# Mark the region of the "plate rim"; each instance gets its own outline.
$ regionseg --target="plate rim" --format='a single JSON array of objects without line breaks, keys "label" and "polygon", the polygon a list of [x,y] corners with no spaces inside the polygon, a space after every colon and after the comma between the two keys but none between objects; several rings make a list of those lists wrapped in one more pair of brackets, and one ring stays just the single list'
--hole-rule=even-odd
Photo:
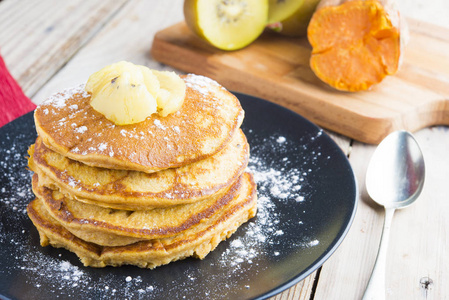
[{"label": "plate rim", "polygon": [[[332,246],[325,249],[325,251],[321,254],[317,260],[304,270],[285,282],[265,292],[261,292],[251,299],[266,299],[279,294],[297,284],[321,267],[335,252],[340,246],[346,237],[351,228],[357,211],[359,199],[358,195],[359,191],[359,188],[356,175],[347,157],[342,150],[330,136],[320,127],[303,116],[292,110],[271,101],[247,94],[233,91],[232,92],[239,100],[244,99],[243,101],[259,101],[267,105],[271,105],[284,113],[294,114],[295,118],[299,118],[302,122],[306,122],[308,126],[312,127],[317,131],[322,130],[322,133],[326,136],[327,142],[329,142],[339,151],[339,155],[345,158],[345,163],[349,168],[354,188],[354,197],[350,200],[353,204],[350,216],[345,228],[341,232],[333,242]],[[0,133],[3,131],[8,129],[24,119],[33,118],[34,111],[31,111],[0,127]],[[0,293],[0,296],[10,299],[5,296]]]},{"label": "plate rim", "polygon": [[299,283],[318,269],[334,254],[346,237],[351,228],[357,211],[359,199],[358,198],[359,188],[356,175],[347,157],[342,150],[330,136],[319,126],[298,113],[292,110],[274,102],[244,93],[231,91],[240,101],[240,97],[253,99],[248,101],[254,100],[263,102],[268,105],[270,105],[286,112],[294,115],[310,126],[315,128],[317,131],[321,130],[331,144],[338,149],[339,153],[344,157],[351,173],[354,185],[354,199],[352,199],[354,204],[347,224],[345,228],[341,233],[341,234],[335,241],[332,247],[327,249],[311,266],[301,273],[282,284],[253,298],[255,300],[260,300],[269,298],[277,295]]}]

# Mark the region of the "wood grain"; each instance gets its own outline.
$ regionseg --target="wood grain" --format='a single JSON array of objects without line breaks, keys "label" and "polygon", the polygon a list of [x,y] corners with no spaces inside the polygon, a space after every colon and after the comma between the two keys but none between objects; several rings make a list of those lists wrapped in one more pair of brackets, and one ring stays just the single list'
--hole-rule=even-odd
[{"label": "wood grain", "polygon": [[308,65],[311,49],[306,39],[288,38],[269,32],[264,33],[258,40],[246,48],[238,51],[226,52],[213,48],[192,34],[183,22],[158,32],[153,40],[152,54],[154,59],[184,71],[205,75],[215,79],[229,89],[253,95],[276,102],[293,110],[323,127],[366,143],[378,143],[390,132],[400,129],[406,129],[413,132],[419,129],[432,125],[449,123],[449,35],[446,30],[432,25],[410,20],[411,37],[402,68],[396,76],[390,76],[370,91],[351,93],[337,91],[322,83],[313,73]]},{"label": "wood grain", "polygon": [[60,1],[56,4],[52,1],[46,0],[44,1],[5,1],[0,6],[0,51],[11,73],[21,86],[25,93],[30,97],[62,67],[109,19],[127,0],[104,0],[84,1],[80,0],[66,1]]},{"label": "wood grain", "polygon": [[314,280],[316,280],[317,273],[316,271],[302,281],[297,284],[291,288],[279,294],[274,297],[270,298],[270,300],[309,300],[311,296],[312,289],[314,284]]},{"label": "wood grain", "polygon": [[[420,197],[412,206],[396,211],[392,224],[387,258],[386,281],[386,299],[445,299],[449,294],[449,261],[447,250],[449,246],[448,221],[449,205],[447,198],[449,187],[447,180],[449,173],[449,159],[447,154],[449,149],[449,128],[444,126],[421,129],[415,134],[424,154],[426,166],[426,176],[424,189]],[[365,184],[366,169],[371,156],[376,147],[373,146],[355,142],[352,148],[350,159],[359,184],[360,194],[356,217],[346,238],[336,252],[322,267],[314,300],[333,299],[337,294],[339,299],[361,299],[374,265],[380,240],[384,215],[383,209],[372,201],[366,193]],[[426,290],[425,284],[426,280],[430,283]]]},{"label": "wood grain", "polygon": [[[66,65],[59,69],[58,74],[46,82],[32,98],[33,102],[38,104],[50,95],[63,89],[85,83],[91,74],[109,64],[124,60],[147,66],[154,69],[164,69],[160,63],[152,60],[149,54],[153,37],[157,31],[178,22],[183,18],[181,0],[167,2],[163,1],[129,1],[97,32],[94,37],[70,58]],[[148,18],[153,15],[162,17]],[[164,67],[168,70],[174,70],[169,67]]]}]

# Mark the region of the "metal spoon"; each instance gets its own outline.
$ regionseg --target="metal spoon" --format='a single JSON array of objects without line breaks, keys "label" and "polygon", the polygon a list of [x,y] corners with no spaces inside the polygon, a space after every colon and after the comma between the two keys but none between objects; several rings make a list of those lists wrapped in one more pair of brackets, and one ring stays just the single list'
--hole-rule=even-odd
[{"label": "metal spoon", "polygon": [[375,299],[385,299],[385,275],[386,257],[389,233],[392,220],[395,209],[403,208],[413,203],[418,197],[423,189],[425,173],[425,166],[423,156],[418,144],[412,135],[406,131],[397,131],[388,135],[379,145],[373,155],[369,164],[366,176],[366,189],[371,198],[380,205],[385,206],[385,218],[381,240],[374,268],[369,281],[364,295],[362,300]]}]

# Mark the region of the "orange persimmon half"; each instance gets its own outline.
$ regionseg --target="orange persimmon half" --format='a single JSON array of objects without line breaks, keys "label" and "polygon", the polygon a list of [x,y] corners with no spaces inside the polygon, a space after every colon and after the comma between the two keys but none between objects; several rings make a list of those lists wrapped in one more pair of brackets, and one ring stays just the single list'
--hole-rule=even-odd
[{"label": "orange persimmon half", "polygon": [[346,91],[357,91],[366,90],[383,80],[385,76],[395,74],[399,67],[403,49],[401,39],[399,11],[395,10],[386,11],[390,8],[377,0],[363,0],[337,1],[333,0],[329,6],[321,3],[311,20],[308,27],[308,38],[312,48],[310,63],[311,69],[322,81],[339,90]]}]

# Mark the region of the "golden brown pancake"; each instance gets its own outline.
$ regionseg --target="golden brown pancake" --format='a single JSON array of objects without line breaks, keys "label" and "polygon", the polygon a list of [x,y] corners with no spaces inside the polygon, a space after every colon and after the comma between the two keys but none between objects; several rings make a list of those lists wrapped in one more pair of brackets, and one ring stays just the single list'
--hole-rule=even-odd
[{"label": "golden brown pancake", "polygon": [[256,214],[257,204],[256,187],[251,175],[246,172],[242,177],[242,184],[239,195],[235,197],[225,206],[209,218],[178,235],[171,237],[138,242],[130,245],[113,247],[101,246],[87,242],[75,236],[58,223],[47,211],[41,200],[37,198],[30,203],[27,208],[28,214],[32,221],[39,231],[42,247],[50,244],[56,247],[63,247],[75,253],[85,266],[104,267],[108,265],[117,266],[128,264],[146,268],[153,268],[177,260],[192,256],[202,259],[222,241],[231,235],[238,227]]},{"label": "golden brown pancake", "polygon": [[222,194],[244,171],[248,163],[249,147],[243,132],[238,130],[233,139],[223,150],[206,159],[175,169],[168,169],[153,173],[147,173],[135,171],[115,170],[89,166],[61,155],[47,148],[38,136],[35,145],[29,148],[29,167],[38,174],[40,184],[53,189],[58,189],[68,197],[75,198],[81,201],[106,207],[118,209],[141,210],[196,202],[218,194]]},{"label": "golden brown pancake", "polygon": [[242,179],[237,180],[223,195],[213,196],[205,200],[189,204],[150,210],[129,211],[109,209],[67,198],[58,191],[39,186],[38,181],[38,175],[34,174],[32,183],[33,191],[37,197],[41,199],[44,206],[52,217],[57,220],[60,224],[76,236],[86,241],[105,246],[122,246],[142,240],[161,238],[177,235],[217,213],[240,193]]},{"label": "golden brown pancake", "polygon": [[165,169],[183,166],[206,158],[218,152],[226,146],[243,121],[244,113],[237,98],[216,82],[203,76],[190,74],[183,77],[187,88],[184,102],[180,110],[165,117],[154,114],[141,123],[121,126],[115,124],[93,109],[89,103],[90,95],[84,91],[84,85],[54,95],[43,102],[35,111],[34,117],[37,132],[47,147],[65,156],[92,166],[109,168],[141,171],[149,173]]}]

